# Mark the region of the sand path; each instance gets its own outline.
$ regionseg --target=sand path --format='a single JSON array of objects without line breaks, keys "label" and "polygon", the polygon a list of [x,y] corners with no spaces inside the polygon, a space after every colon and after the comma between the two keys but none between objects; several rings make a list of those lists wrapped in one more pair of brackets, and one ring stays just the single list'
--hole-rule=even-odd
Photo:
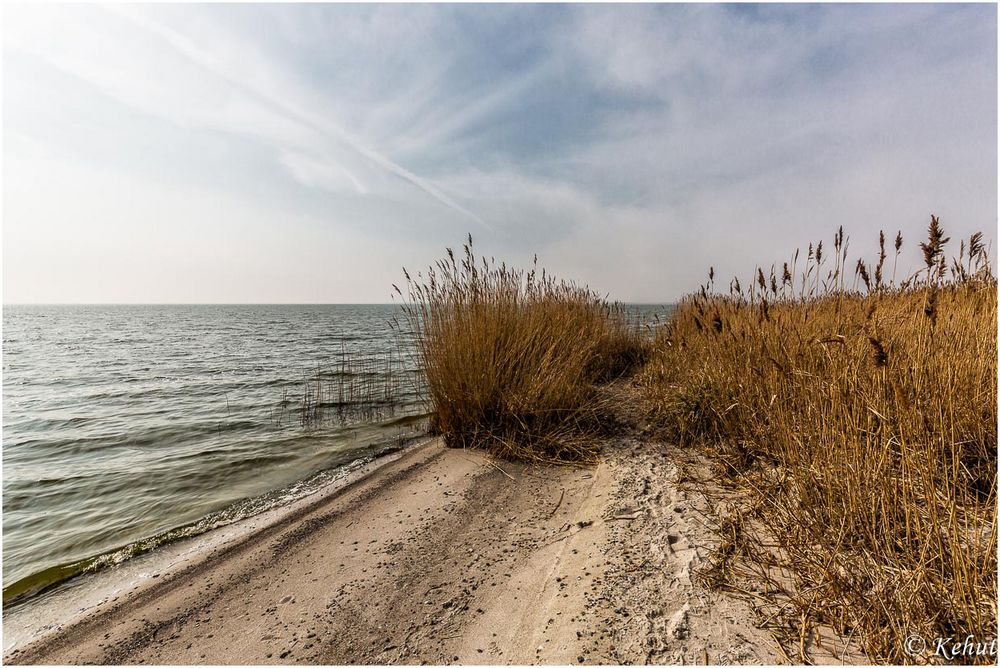
[{"label": "sand path", "polygon": [[80,620],[6,655],[10,663],[207,663],[214,664],[365,663],[775,663],[781,658],[769,634],[754,627],[754,615],[742,602],[703,590],[691,577],[714,542],[706,499],[680,489],[677,469],[665,447],[624,440],[609,446],[602,464],[589,468],[544,467],[492,462],[479,452],[444,449],[438,440],[416,446],[356,483],[316,500],[288,516],[94,609]]}]

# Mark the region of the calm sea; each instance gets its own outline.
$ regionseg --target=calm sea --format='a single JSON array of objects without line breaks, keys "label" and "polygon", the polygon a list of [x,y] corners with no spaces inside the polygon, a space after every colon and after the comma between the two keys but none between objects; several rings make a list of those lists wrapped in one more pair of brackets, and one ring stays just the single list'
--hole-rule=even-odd
[{"label": "calm sea", "polygon": [[[77,574],[119,562],[168,541],[205,531],[304,496],[324,485],[341,465],[396,448],[401,440],[422,430],[426,410],[409,337],[390,326],[400,307],[388,305],[119,305],[115,306],[5,306],[3,312],[3,578],[5,603],[23,598]],[[632,306],[646,321],[668,309]]]},{"label": "calm sea", "polygon": [[195,533],[293,499],[324,483],[320,473],[387,448],[416,426],[411,418],[423,413],[412,356],[405,353],[406,341],[389,326],[399,307],[388,305],[118,306],[4,306],[3,321],[3,576],[5,601],[76,573],[125,558],[178,535]]}]

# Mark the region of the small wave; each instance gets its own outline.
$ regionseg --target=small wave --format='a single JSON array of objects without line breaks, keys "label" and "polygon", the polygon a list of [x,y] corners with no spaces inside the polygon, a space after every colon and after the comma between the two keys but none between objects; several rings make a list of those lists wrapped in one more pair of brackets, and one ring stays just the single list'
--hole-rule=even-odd
[{"label": "small wave", "polygon": [[419,424],[420,423],[429,419],[433,414],[431,411],[417,414],[404,416],[385,422],[380,425],[383,427],[395,427]]},{"label": "small wave", "polygon": [[[411,390],[421,387],[414,342],[385,326],[396,307],[374,306],[181,306],[13,307],[4,309],[4,391],[5,512],[5,569],[16,576],[42,573],[24,587],[31,591],[69,576],[85,562],[71,561],[188,521],[220,503],[265,489],[272,475],[282,483],[299,468],[288,456],[302,458],[305,473],[343,461],[335,451],[368,452],[357,443],[389,435],[380,429],[409,430],[404,414],[425,410],[421,395]],[[381,383],[383,370],[388,386],[395,386],[397,406],[357,413],[354,406],[316,406],[315,402],[385,395],[363,389]],[[303,400],[316,412],[336,420],[302,420]],[[189,493],[202,511],[171,503]]]},{"label": "small wave", "polygon": [[198,520],[127,544],[88,558],[47,568],[18,580],[3,589],[3,606],[19,604],[44,592],[49,591],[78,576],[95,572],[117,565],[169,543],[203,534],[207,532],[291,503],[310,495],[350,475],[378,458],[400,450],[405,445],[395,441],[390,443],[381,443],[370,448],[369,454],[332,468],[321,471],[309,477],[277,490],[239,500],[218,511],[210,513]]}]

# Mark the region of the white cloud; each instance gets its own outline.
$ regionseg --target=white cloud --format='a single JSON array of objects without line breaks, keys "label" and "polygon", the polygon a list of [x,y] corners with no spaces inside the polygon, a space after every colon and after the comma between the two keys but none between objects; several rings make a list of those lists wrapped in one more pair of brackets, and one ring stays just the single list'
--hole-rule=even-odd
[{"label": "white cloud", "polygon": [[[380,286],[352,295],[331,287],[327,300],[369,299],[391,281],[378,248],[411,267],[472,231],[487,252],[525,259],[537,251],[560,272],[626,299],[669,299],[695,287],[710,263],[722,275],[748,271],[844,224],[860,245],[884,226],[917,237],[933,210],[956,238],[996,224],[996,7],[882,6],[302,6],[117,6],[12,9],[4,27],[5,73],[19,99],[5,101],[6,136],[28,137],[37,147],[16,142],[6,150],[5,207],[8,298],[46,282],[23,261],[42,246],[19,247],[31,228],[107,257],[120,234],[100,221],[125,217],[84,194],[90,183],[108,198],[120,186],[136,210],[158,209],[241,235],[238,220],[257,230],[273,225],[289,242],[267,242],[275,276],[316,261],[317,228],[326,225],[369,254],[326,266],[336,276],[348,265],[360,273],[350,284]],[[154,239],[195,274],[217,271],[178,256],[195,232],[158,212],[158,228],[134,233],[137,240]],[[82,135],[84,109],[114,141],[106,152]],[[66,172],[75,160],[81,168],[38,193],[21,175]],[[171,177],[168,182],[119,158],[126,148]],[[231,250],[233,267],[259,257],[249,242]],[[169,198],[203,204],[219,218],[197,214]],[[59,221],[69,216],[90,233],[79,237]],[[166,295],[170,288],[151,278],[144,289]],[[211,207],[213,199],[233,203],[226,214]],[[149,136],[185,138],[175,148]],[[34,77],[32,67],[70,75]],[[204,174],[230,174],[209,184]],[[29,194],[48,200],[32,206]]]},{"label": "white cloud", "polygon": [[299,153],[290,151],[284,151],[281,156],[280,161],[292,174],[295,178],[306,186],[326,189],[335,192],[351,190],[359,194],[364,194],[368,192],[365,186],[348,170],[339,165],[327,161],[317,160]]}]

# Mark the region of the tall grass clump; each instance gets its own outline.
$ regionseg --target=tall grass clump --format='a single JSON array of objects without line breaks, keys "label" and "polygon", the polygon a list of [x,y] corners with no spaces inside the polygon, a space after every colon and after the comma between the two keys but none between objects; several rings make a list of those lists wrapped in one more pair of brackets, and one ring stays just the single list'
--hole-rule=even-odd
[{"label": "tall grass clump", "polygon": [[[706,444],[717,455],[721,472],[745,491],[743,512],[733,519],[726,553],[717,555],[721,584],[738,574],[766,581],[766,591],[786,591],[785,615],[805,638],[810,624],[823,624],[860,642],[872,659],[900,663],[936,661],[934,638],[993,640],[997,633],[997,283],[980,233],[961,243],[957,258],[945,260],[946,235],[934,216],[922,249],[924,267],[904,281],[896,282],[896,263],[903,241],[899,234],[889,248],[882,233],[875,261],[848,262],[847,240],[840,229],[829,254],[822,243],[810,246],[800,269],[798,253],[780,268],[759,269],[746,286],[734,280],[724,295],[714,289],[714,270],[707,285],[681,303],[659,336],[640,381],[653,416],[665,434],[684,443]],[[904,640],[916,634],[927,640],[926,651],[914,653]],[[995,656],[960,656],[961,662],[995,662]]]},{"label": "tall grass clump", "polygon": [[597,436],[606,425],[607,415],[596,385],[622,375],[641,359],[644,350],[638,328],[620,306],[610,304],[585,287],[557,280],[536,266],[527,272],[475,257],[470,236],[461,258],[448,248],[447,257],[414,278],[406,270],[407,293],[398,288],[408,329],[414,333],[433,413],[432,427],[452,447],[481,447],[498,456],[512,459],[562,461],[591,461],[599,450]]}]

